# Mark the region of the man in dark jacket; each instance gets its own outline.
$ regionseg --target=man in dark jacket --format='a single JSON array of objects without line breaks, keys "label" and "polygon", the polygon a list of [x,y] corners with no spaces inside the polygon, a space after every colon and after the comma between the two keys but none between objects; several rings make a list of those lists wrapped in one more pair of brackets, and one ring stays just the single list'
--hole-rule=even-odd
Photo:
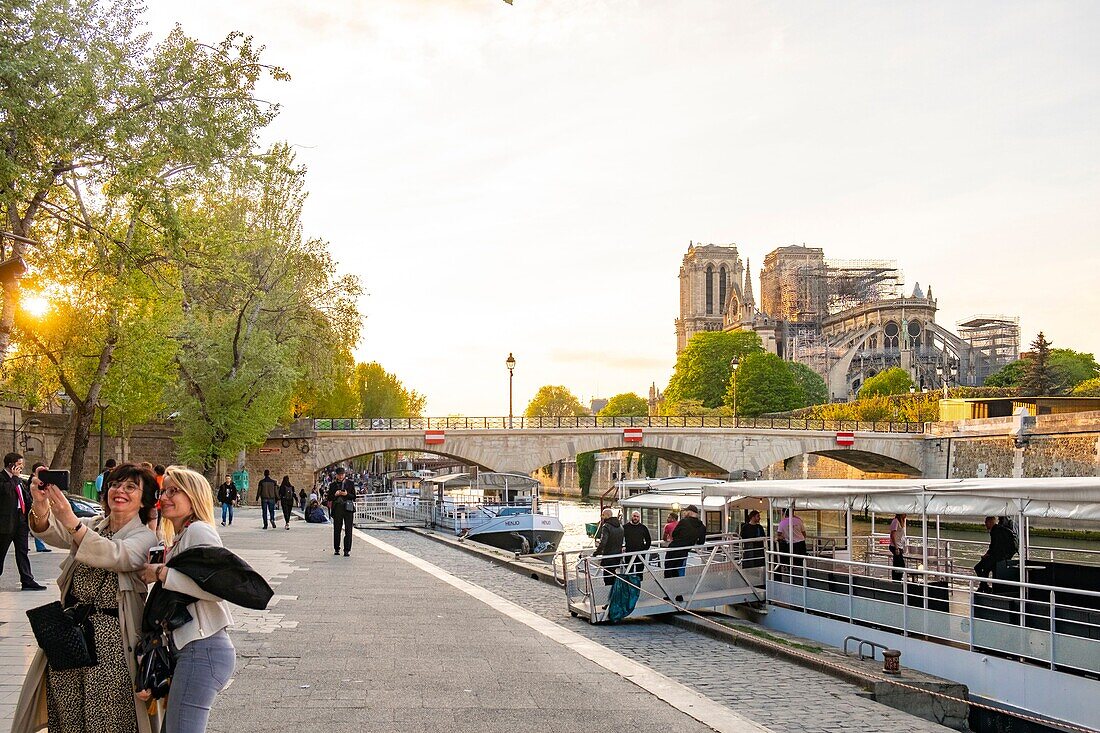
[{"label": "man in dark jacket", "polygon": [[29,529],[27,513],[31,507],[32,498],[24,487],[19,475],[23,467],[23,457],[17,453],[8,453],[4,458],[3,471],[0,475],[0,574],[2,574],[7,552],[10,545],[14,544],[16,563],[23,590],[45,590],[45,586],[38,584],[33,576],[29,559]]},{"label": "man in dark jacket", "polygon": [[632,556],[628,573],[640,573],[645,562],[643,553],[649,550],[652,545],[651,535],[647,526],[641,523],[641,513],[636,510],[631,512],[630,520],[624,527],[625,553],[639,553]]},{"label": "man in dark jacket", "polygon": [[221,526],[226,526],[226,520],[228,515],[228,524],[231,525],[233,520],[233,508],[239,501],[239,493],[234,483],[230,474],[226,474],[224,478],[223,484],[219,485],[217,491],[217,500],[221,506],[222,510]]},{"label": "man in dark jacket", "polygon": [[346,478],[346,470],[342,466],[337,468],[334,480],[330,483],[326,498],[330,503],[330,509],[334,527],[333,541],[335,557],[340,554],[341,531],[343,528],[343,549],[345,557],[350,556],[354,515],[354,510],[349,511],[346,505],[348,501],[354,503],[356,496],[356,488],[354,482]]},{"label": "man in dark jacket", "polygon": [[[704,544],[706,540],[706,532],[705,525],[698,519],[699,509],[694,505],[689,505],[683,511],[680,519],[672,533],[670,548],[687,548]],[[683,550],[669,550],[666,555],[664,577],[668,578],[685,576],[685,566],[689,550]]]},{"label": "man in dark jacket", "polygon": [[275,527],[275,507],[278,496],[278,489],[277,482],[270,477],[270,471],[265,469],[263,478],[259,481],[257,489],[260,501],[263,518],[263,528],[267,529],[270,516],[270,525],[273,530]]},{"label": "man in dark jacket", "polygon": [[[975,575],[979,577],[988,578],[994,571],[999,562],[1011,559],[1017,553],[1017,540],[1011,529],[1004,524],[998,523],[996,517],[986,516],[984,522],[986,528],[990,535],[990,543],[988,548],[974,568]],[[979,584],[978,592],[988,592],[989,586],[984,582]]]},{"label": "man in dark jacket", "polygon": [[[597,556],[621,555],[623,551],[624,537],[624,530],[618,517],[614,516],[611,509],[604,509],[601,515],[601,522],[595,536],[597,546],[593,554]],[[600,559],[600,564],[604,571],[603,581],[606,586],[614,584],[615,573],[621,563],[621,557]]]}]

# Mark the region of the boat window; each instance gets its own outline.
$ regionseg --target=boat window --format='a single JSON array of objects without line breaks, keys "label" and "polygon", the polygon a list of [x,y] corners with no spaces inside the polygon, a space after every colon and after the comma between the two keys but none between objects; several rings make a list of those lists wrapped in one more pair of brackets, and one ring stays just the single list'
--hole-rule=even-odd
[{"label": "boat window", "polygon": [[722,533],[722,515],[721,511],[705,511],[705,526],[708,534],[718,534]]}]

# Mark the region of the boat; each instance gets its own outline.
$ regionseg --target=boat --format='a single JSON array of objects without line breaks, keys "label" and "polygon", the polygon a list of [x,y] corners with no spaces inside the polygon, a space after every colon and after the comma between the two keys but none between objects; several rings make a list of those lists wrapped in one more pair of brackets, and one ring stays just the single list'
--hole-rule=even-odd
[{"label": "boat", "polygon": [[434,523],[451,530],[460,537],[518,554],[553,555],[566,531],[559,518],[558,502],[541,501],[539,497],[540,482],[524,474],[493,472],[473,473],[458,473],[423,478],[420,487],[420,496],[430,495],[434,489]]}]

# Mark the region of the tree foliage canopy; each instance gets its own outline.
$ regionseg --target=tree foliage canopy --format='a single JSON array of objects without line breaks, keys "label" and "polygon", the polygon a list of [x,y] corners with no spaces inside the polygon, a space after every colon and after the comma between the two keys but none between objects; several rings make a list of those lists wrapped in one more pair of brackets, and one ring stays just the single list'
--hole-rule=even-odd
[{"label": "tree foliage canopy", "polygon": [[405,387],[397,376],[384,370],[382,366],[376,362],[356,365],[354,376],[354,386],[359,399],[358,413],[360,417],[416,417],[421,415],[425,401],[425,396]]},{"label": "tree foliage canopy", "polygon": [[1100,397],[1100,377],[1096,377],[1082,381],[1075,386],[1071,394],[1074,396],[1091,397]]},{"label": "tree foliage canopy", "polygon": [[823,404],[829,401],[828,389],[824,379],[819,374],[803,363],[792,361],[784,361],[787,367],[802,393],[801,407]]},{"label": "tree foliage canopy", "polygon": [[774,354],[761,352],[747,355],[741,361],[738,369],[730,380],[725,397],[725,403],[734,409],[736,415],[752,417],[767,413],[788,411],[804,406],[804,393],[784,360]]},{"label": "tree foliage canopy", "polygon": [[915,385],[909,373],[899,367],[891,367],[867,379],[861,387],[858,394],[859,398],[863,399],[876,396],[883,396],[907,394]]},{"label": "tree foliage canopy", "polygon": [[1014,387],[1024,396],[1056,396],[1075,393],[1075,388],[1082,383],[1100,376],[1100,367],[1093,354],[1062,348],[1054,348],[1041,331],[1030,345],[1031,350],[1020,359],[1011,362],[989,376],[985,381],[985,386]]},{"label": "tree foliage canopy", "polygon": [[740,359],[764,351],[759,336],[753,332],[741,331],[727,332],[716,331],[696,333],[689,341],[682,352],[678,355],[674,371],[664,395],[665,403],[673,404],[696,400],[708,409],[721,407],[730,380],[731,370],[730,362],[735,356]]},{"label": "tree foliage canopy", "polygon": [[528,417],[554,417],[581,416],[589,413],[575,395],[564,386],[556,385],[543,385],[536,393],[527,406],[524,414]]},{"label": "tree foliage canopy", "polygon": [[604,408],[599,411],[598,415],[602,417],[643,417],[648,415],[649,402],[635,393],[621,393],[610,398]]}]

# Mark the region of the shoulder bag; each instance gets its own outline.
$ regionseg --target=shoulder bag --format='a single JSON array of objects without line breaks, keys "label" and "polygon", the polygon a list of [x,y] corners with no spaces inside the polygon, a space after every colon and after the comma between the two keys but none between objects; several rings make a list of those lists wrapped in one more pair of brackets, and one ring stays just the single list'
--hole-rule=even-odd
[{"label": "shoulder bag", "polygon": [[[74,604],[66,608],[58,601],[26,611],[36,641],[43,650],[51,669],[64,670],[96,666],[98,662],[94,631],[90,618],[97,608],[92,604]],[[96,593],[96,598],[107,579],[105,574]]]}]

